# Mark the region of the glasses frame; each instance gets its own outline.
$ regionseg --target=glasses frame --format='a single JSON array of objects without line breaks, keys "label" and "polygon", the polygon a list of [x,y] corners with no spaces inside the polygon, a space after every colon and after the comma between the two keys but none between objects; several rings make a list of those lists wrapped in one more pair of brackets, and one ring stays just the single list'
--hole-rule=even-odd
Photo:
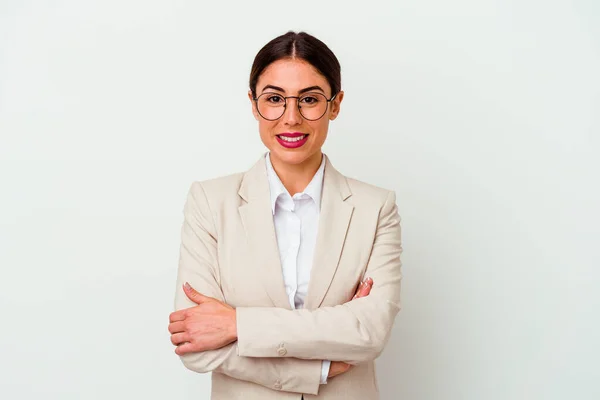
[{"label": "glasses frame", "polygon": [[[257,97],[252,97],[256,105],[256,109],[259,115],[264,119],[270,121],[275,121],[281,118],[285,113],[287,106],[287,99],[292,98],[297,99],[297,106],[299,113],[303,119],[310,121],[316,121],[322,118],[326,114],[329,107],[330,102],[334,100],[338,93],[334,94],[329,100],[323,93],[314,93],[321,95],[326,98],[327,105],[322,115],[316,119],[312,119],[306,118],[303,114],[301,110],[301,105],[299,99],[303,96],[284,96],[278,93],[272,92],[266,92],[261,94]],[[260,112],[258,105],[258,100],[261,96],[268,95],[278,95],[284,99],[283,111],[281,115],[277,118],[273,119],[265,118]]]}]

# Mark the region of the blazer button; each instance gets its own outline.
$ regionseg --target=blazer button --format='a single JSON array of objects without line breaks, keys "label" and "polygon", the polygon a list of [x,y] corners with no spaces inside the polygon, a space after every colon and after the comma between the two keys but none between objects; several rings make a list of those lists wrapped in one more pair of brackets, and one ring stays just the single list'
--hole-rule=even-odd
[{"label": "blazer button", "polygon": [[275,382],[274,388],[277,390],[281,390],[282,388],[282,387],[281,383],[277,382],[276,384]]},{"label": "blazer button", "polygon": [[285,356],[287,354],[287,350],[284,348],[279,348],[278,351],[277,351],[280,356]]}]

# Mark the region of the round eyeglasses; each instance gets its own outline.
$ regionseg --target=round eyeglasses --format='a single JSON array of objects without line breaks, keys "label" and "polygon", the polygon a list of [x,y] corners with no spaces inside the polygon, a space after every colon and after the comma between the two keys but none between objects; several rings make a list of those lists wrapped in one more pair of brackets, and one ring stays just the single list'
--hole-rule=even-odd
[{"label": "round eyeglasses", "polygon": [[287,106],[287,99],[293,98],[297,100],[297,106],[299,111],[303,118],[310,121],[314,121],[322,118],[325,114],[329,104],[336,96],[335,94],[329,99],[324,95],[320,93],[309,93],[298,96],[284,96],[280,94],[267,92],[253,99],[256,103],[257,109],[262,118],[271,121],[277,120],[282,117]]}]

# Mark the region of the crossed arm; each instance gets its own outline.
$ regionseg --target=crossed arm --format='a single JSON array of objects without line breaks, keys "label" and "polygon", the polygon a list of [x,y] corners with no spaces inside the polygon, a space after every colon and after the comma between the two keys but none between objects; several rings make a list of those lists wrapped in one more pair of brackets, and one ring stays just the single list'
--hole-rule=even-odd
[{"label": "crossed arm", "polygon": [[[236,321],[236,334],[230,336],[230,342],[223,347],[180,355],[185,367],[197,372],[216,371],[237,379],[249,381],[271,388],[276,384],[284,391],[318,394],[322,359],[332,360],[355,364],[377,358],[386,344],[396,315],[400,308],[401,262],[400,219],[397,212],[394,193],[390,192],[380,212],[376,235],[366,273],[374,282],[370,295],[335,307],[325,307],[312,311],[303,309],[292,310],[264,307],[239,307],[234,310]],[[184,312],[197,305],[183,292],[182,285],[187,282],[205,296],[209,296],[222,302],[223,298],[219,283],[215,227],[204,191],[196,182],[190,189],[184,210],[184,217],[175,303],[175,309]],[[286,352],[277,352],[281,346],[285,346]]]}]

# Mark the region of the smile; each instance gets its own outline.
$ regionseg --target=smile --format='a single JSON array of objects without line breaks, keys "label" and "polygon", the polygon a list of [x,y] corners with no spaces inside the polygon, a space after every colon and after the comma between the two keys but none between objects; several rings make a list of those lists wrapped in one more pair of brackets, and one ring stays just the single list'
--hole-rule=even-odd
[{"label": "smile", "polygon": [[292,134],[288,135],[286,134],[276,135],[278,141],[283,147],[288,148],[298,148],[302,146],[307,142],[308,134]]},{"label": "smile", "polygon": [[305,135],[295,137],[291,137],[279,135],[277,135],[280,139],[285,141],[288,142],[297,142],[301,140],[304,140],[308,135],[305,134]]}]

